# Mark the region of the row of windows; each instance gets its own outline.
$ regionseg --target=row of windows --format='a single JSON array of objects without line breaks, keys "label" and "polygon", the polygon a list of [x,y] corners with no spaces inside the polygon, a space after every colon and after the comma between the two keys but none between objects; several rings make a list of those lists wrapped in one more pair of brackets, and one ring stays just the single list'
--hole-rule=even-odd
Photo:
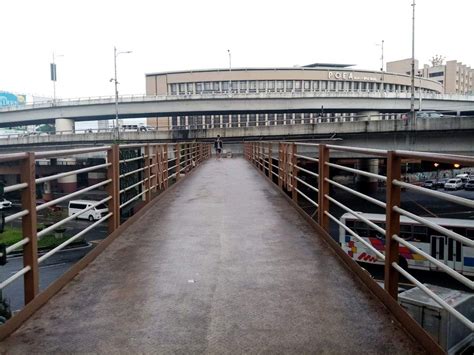
[{"label": "row of windows", "polygon": [[[327,113],[323,114],[313,113],[281,113],[277,114],[245,114],[223,115],[176,116],[170,117],[170,126],[174,128],[188,126],[191,128],[199,128],[205,126],[209,128],[220,126],[238,127],[239,124],[244,126],[269,125],[292,124],[306,124],[329,120],[332,121],[350,121],[355,119],[356,114],[352,113]],[[400,118],[400,114],[383,114],[381,118],[387,120]]]},{"label": "row of windows", "polygon": [[[400,237],[406,240],[411,240],[421,242],[430,242],[431,236],[439,236],[440,233],[430,228],[421,225],[401,224],[400,227]],[[385,236],[368,226],[365,222],[359,221],[346,221],[346,225],[360,236],[363,237],[376,237],[380,239],[385,239]],[[474,230],[465,228],[447,227],[451,230],[474,241]],[[385,223],[374,223],[383,229],[385,229]]]},{"label": "row of windows", "polygon": [[215,81],[188,83],[175,83],[169,85],[168,92],[172,95],[177,95],[227,92],[242,93],[271,92],[297,92],[320,91],[380,91],[409,92],[410,86],[384,83],[350,81],[330,81],[322,80],[318,81],[296,80],[270,80],[268,81]]}]

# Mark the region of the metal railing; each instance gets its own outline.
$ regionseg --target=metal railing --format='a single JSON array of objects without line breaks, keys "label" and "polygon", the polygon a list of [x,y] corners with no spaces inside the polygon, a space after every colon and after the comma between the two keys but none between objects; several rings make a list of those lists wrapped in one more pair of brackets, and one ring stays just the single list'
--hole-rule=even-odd
[{"label": "metal railing", "polygon": [[[411,160],[462,164],[466,166],[474,166],[474,157],[407,151],[391,151],[320,144],[292,142],[250,142],[245,144],[244,155],[249,161],[284,192],[325,233],[331,238],[330,222],[334,223],[340,231],[342,230],[371,252],[374,260],[384,264],[384,292],[381,296],[382,301],[390,303],[393,311],[393,302],[386,299],[398,300],[399,274],[404,277],[422,290],[429,297],[474,333],[474,323],[463,314],[447,303],[413,276],[407,264],[400,255],[400,246],[407,248],[412,252],[425,259],[439,270],[452,277],[470,290],[474,290],[474,281],[462,273],[417,247],[410,241],[400,236],[401,218],[407,219],[412,223],[429,228],[467,247],[474,247],[474,239],[442,226],[425,217],[421,217],[402,208],[401,203],[402,190],[413,191],[473,209],[474,201],[466,198],[424,188],[402,181],[402,160]],[[382,175],[374,171],[367,171],[340,163],[331,163],[330,159],[333,152],[355,153],[385,161],[387,165],[387,175]],[[386,203],[334,180],[333,176],[336,171],[366,178],[376,184],[386,184]],[[348,214],[355,220],[367,225],[368,229],[383,236],[384,240],[384,249],[377,248],[338,218],[330,210],[331,205]],[[376,223],[342,202],[338,201],[336,191],[341,191],[381,209],[385,215],[382,224]],[[339,243],[330,243],[335,249],[339,249],[345,259],[353,259],[342,248],[341,240]],[[350,265],[354,268],[361,267],[351,260]],[[399,320],[406,323],[406,318],[402,315]],[[395,313],[402,311],[396,308]]]},{"label": "metal railing", "polygon": [[[117,145],[59,151],[34,152],[0,155],[0,167],[6,164],[17,172],[20,182],[3,187],[0,191],[0,198],[4,194],[15,192],[20,193],[21,211],[3,217],[3,223],[7,223],[20,219],[22,239],[9,246],[3,245],[0,251],[0,259],[7,263],[9,254],[22,248],[23,267],[0,282],[0,292],[16,280],[23,277],[24,304],[28,305],[40,296],[39,279],[39,265],[104,222],[108,223],[108,235],[113,234],[130,215],[130,211],[124,213],[124,208],[137,201],[134,207],[142,207],[174,183],[197,167],[210,157],[211,149],[210,144],[191,142],[172,144],[153,144]],[[88,172],[101,172],[105,177],[99,182],[41,204],[37,204],[36,186],[66,177]],[[107,203],[107,211],[98,218],[93,218],[94,222],[42,255],[38,256],[38,240],[98,206]],[[103,154],[105,162],[82,168],[72,170],[42,177],[36,177],[39,168],[35,163],[36,159],[55,158],[85,154],[98,151]],[[100,198],[89,206],[71,214],[40,230],[38,226],[38,212],[75,198],[91,191],[105,188],[105,192],[100,192]],[[0,326],[0,338],[5,337]],[[169,166],[170,161],[175,164],[171,167],[172,175]]]},{"label": "metal railing", "polygon": [[[323,97],[376,98],[396,98],[409,99],[411,94],[404,91],[366,90],[317,90],[315,91],[303,91],[279,92],[271,91],[249,92],[224,92],[214,91],[191,94],[145,95],[122,95],[118,97],[119,103],[136,102],[165,101],[188,100],[218,99],[227,98],[300,98]],[[88,96],[90,97],[70,98],[40,101],[23,105],[13,105],[0,108],[0,112],[9,111],[27,110],[37,108],[48,108],[78,105],[103,104],[115,104],[115,96]],[[474,101],[474,96],[470,95],[452,94],[444,94],[425,92],[421,92],[422,99],[444,100],[457,101]],[[415,98],[419,98],[420,92],[415,92]]]}]

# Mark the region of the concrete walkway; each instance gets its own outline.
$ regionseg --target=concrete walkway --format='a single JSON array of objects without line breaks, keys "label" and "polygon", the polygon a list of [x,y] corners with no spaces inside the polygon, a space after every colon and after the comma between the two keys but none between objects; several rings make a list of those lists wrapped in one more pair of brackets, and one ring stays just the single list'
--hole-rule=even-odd
[{"label": "concrete walkway", "polygon": [[98,353],[213,353],[417,353],[421,351],[392,321],[387,311],[353,277],[292,207],[242,158],[207,162],[166,196],[28,321],[25,325],[0,345],[0,352],[15,353],[87,352]]}]

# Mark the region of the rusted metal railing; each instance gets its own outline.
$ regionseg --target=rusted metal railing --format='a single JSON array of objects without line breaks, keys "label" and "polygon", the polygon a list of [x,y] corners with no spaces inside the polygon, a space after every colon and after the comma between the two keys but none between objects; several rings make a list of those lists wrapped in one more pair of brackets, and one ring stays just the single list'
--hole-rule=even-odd
[{"label": "rusted metal railing", "polygon": [[[290,142],[246,142],[244,149],[244,155],[249,162],[262,172],[294,203],[302,214],[310,220],[342,258],[387,306],[404,326],[431,352],[440,352],[441,348],[397,303],[400,276],[404,277],[419,288],[472,332],[474,332],[474,323],[463,314],[448,304],[409,273],[407,262],[400,257],[400,246],[405,247],[452,277],[469,289],[474,291],[474,281],[465,275],[417,247],[409,240],[400,237],[401,218],[421,226],[426,226],[466,247],[474,248],[474,239],[444,227],[432,219],[418,216],[401,207],[402,189],[417,192],[474,209],[474,201],[466,198],[428,189],[402,181],[402,160],[411,160],[462,164],[466,166],[474,166],[474,157],[407,151],[391,151],[321,144]],[[330,223],[335,223],[339,231],[348,235],[359,245],[369,249],[372,260],[384,265],[384,289],[377,285],[341,246],[341,240],[338,244],[331,235]],[[366,194],[337,181],[332,178],[334,170],[370,179],[376,184],[386,184],[386,202],[378,200]],[[375,158],[386,162],[387,170],[386,175],[351,167],[346,164],[331,162],[331,157],[341,153]],[[385,215],[382,223],[377,223],[336,199],[335,190],[343,191],[378,207]],[[330,210],[335,207],[343,211],[356,220],[367,225],[369,229],[384,237],[384,249],[378,249],[348,226]]]},{"label": "rusted metal railing", "polygon": [[[60,288],[59,284],[63,285],[92,260],[79,261],[80,267],[75,268],[73,273],[67,272],[56,283],[44,290],[39,289],[40,264],[104,222],[108,223],[107,232],[109,236],[94,249],[101,250],[112,241],[107,239],[111,236],[133,215],[141,208],[180,179],[184,177],[211,156],[211,144],[191,142],[184,142],[173,144],[148,144],[118,145],[57,151],[34,152],[0,155],[0,166],[8,164],[8,171],[17,174],[19,183],[0,187],[0,196],[20,191],[21,211],[3,217],[3,224],[21,219],[22,239],[13,245],[3,246],[0,251],[0,260],[7,262],[7,255],[22,248],[23,267],[4,280],[0,281],[0,292],[17,280],[23,278],[24,302],[26,307],[0,327],[0,341],[13,331]],[[37,204],[36,187],[62,178],[89,172],[100,172],[106,177],[101,181],[43,203]],[[87,212],[107,202],[107,211],[91,224],[44,254],[38,255],[38,240]],[[39,231],[37,213],[97,189],[101,190],[99,199],[89,206],[66,217]],[[37,160],[84,156],[84,154],[97,154],[103,162],[78,169],[74,167],[68,171],[40,177],[36,177],[38,172]]]}]

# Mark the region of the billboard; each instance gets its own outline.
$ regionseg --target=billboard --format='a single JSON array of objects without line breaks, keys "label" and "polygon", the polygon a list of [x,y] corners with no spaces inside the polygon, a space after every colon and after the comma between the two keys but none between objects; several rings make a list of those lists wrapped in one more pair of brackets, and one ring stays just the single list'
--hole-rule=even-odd
[{"label": "billboard", "polygon": [[13,106],[24,105],[26,102],[26,95],[12,94],[12,93],[0,91],[0,107],[9,106]]}]

